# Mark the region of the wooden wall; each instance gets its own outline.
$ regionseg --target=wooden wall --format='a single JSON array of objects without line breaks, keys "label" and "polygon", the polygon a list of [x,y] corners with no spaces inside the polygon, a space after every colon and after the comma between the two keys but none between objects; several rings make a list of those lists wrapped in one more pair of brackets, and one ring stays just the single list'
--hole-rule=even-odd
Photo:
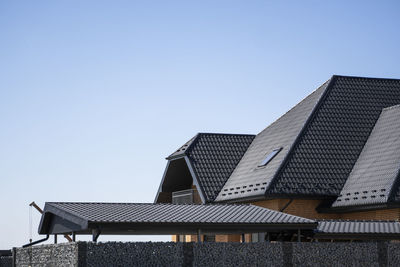
[{"label": "wooden wall", "polygon": [[[280,211],[286,206],[283,212],[293,215],[299,216],[311,219],[327,219],[360,220],[400,220],[400,208],[368,211],[347,213],[318,213],[316,209],[322,201],[320,200],[294,199],[287,205],[291,199],[273,199],[271,200],[264,200],[251,203],[251,204],[267,208],[278,211]],[[216,235],[216,242],[241,242],[241,235]],[[194,201],[197,205],[202,203],[199,195],[195,186],[193,184],[192,188],[195,189]],[[185,238],[187,242],[197,242],[197,235],[187,235]],[[246,234],[246,242],[251,242],[251,235]],[[177,242],[177,236],[175,235],[171,237],[173,242]]]},{"label": "wooden wall", "polygon": [[[320,205],[321,200],[317,200],[295,199],[285,208],[284,212],[290,214],[307,218],[312,219],[322,219],[365,220],[400,220],[400,208],[392,209],[387,209],[368,211],[361,212],[341,213],[317,213],[316,208]],[[279,211],[291,200],[288,199],[274,199],[270,200],[259,201],[251,204]]]}]

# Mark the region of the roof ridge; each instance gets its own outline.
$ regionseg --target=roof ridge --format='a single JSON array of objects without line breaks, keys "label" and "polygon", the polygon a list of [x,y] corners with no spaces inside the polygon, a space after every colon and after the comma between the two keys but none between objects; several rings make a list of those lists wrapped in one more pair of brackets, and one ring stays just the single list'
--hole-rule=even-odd
[{"label": "roof ridge", "polygon": [[398,105],[395,105],[388,107],[382,109],[382,111],[384,111],[394,109],[400,108],[400,104],[396,104]]},{"label": "roof ridge", "polygon": [[[337,76],[333,75],[330,79],[325,82],[314,91],[313,93],[322,87],[326,85],[326,87],[322,93],[305,122],[299,133],[295,138],[287,153],[280,164],[280,165],[275,173],[272,178],[271,181],[265,191],[264,195],[267,195],[267,193],[274,185],[277,179],[276,179],[288,162],[291,155],[299,142],[299,141],[308,127],[310,123],[314,117],[333,85],[337,81]],[[303,99],[299,104],[308,97],[308,96]],[[287,112],[287,113],[291,111],[294,107]]]},{"label": "roof ridge", "polygon": [[130,205],[176,205],[205,206],[205,205],[209,206],[213,205],[214,206],[250,206],[253,204],[243,203],[208,203],[204,204],[196,203],[182,203],[178,204],[168,203],[163,203],[143,202],[138,203],[136,202],[46,202],[46,204],[85,204],[89,205],[98,204],[109,204]]},{"label": "roof ridge", "polygon": [[197,141],[200,136],[214,135],[227,136],[241,136],[246,137],[244,136],[253,137],[257,136],[254,134],[243,134],[223,133],[215,133],[203,132],[199,132],[195,135],[176,150],[167,157],[166,158],[167,160],[180,157],[186,155],[188,151],[192,148]]},{"label": "roof ridge", "polygon": [[217,135],[232,136],[255,136],[255,134],[242,134],[226,133],[217,133],[203,132],[199,132],[198,135]]},{"label": "roof ridge", "polygon": [[193,144],[200,135],[198,132],[196,135],[195,135],[181,146],[171,154],[167,157],[165,158],[168,160],[175,158],[177,158],[181,156],[185,156],[187,151]]},{"label": "roof ridge", "polygon": [[[280,116],[278,118],[268,125],[268,126],[258,133],[259,134],[265,131],[278,121],[285,116],[299,105],[305,100],[320,89],[322,87],[326,84],[330,82],[332,78],[330,78],[321,85],[320,86],[305,97],[303,98],[296,104],[286,112]],[[321,94],[321,96],[320,99],[322,96]],[[318,101],[319,103],[319,100]]]},{"label": "roof ridge", "polygon": [[398,78],[389,78],[373,77],[366,77],[360,76],[344,75],[334,75],[331,77],[346,78],[361,79],[378,80],[387,80],[396,81],[400,81],[400,79]]}]

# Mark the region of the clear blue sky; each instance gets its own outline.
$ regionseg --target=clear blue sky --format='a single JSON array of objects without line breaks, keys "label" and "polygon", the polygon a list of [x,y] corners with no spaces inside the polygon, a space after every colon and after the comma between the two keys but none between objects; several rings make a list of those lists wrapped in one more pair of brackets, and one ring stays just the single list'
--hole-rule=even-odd
[{"label": "clear blue sky", "polygon": [[[396,1],[273,1],[96,1],[0,1],[0,175],[1,183],[0,248],[5,249],[26,243],[28,239],[29,219],[28,204],[34,200],[43,207],[45,201],[81,201],[152,202],[166,164],[165,157],[198,132],[257,133],[315,89],[333,74],[400,78],[400,5]],[[36,234],[39,217],[34,210],[34,230]]]}]

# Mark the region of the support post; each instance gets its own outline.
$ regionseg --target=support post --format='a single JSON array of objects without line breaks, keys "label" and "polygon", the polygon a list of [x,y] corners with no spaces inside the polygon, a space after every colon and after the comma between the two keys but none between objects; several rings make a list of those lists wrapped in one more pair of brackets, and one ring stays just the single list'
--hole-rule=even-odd
[{"label": "support post", "polygon": [[301,231],[302,230],[298,229],[297,236],[297,242],[301,242]]},{"label": "support post", "polygon": [[76,240],[76,236],[75,232],[72,232],[72,241],[75,242]]},{"label": "support post", "polygon": [[243,233],[242,232],[241,237],[242,243],[245,243],[245,234]]},{"label": "support post", "polygon": [[57,234],[55,234],[54,237],[54,244],[57,244]]},{"label": "support post", "polygon": [[197,234],[197,239],[198,243],[199,243],[203,242],[201,240],[201,231],[202,230],[198,229]]}]

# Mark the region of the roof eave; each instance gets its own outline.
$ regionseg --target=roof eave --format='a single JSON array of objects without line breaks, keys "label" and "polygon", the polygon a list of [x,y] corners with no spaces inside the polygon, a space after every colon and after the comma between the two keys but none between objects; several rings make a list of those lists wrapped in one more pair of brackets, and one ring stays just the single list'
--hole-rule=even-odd
[{"label": "roof eave", "polygon": [[398,208],[400,207],[400,203],[392,202],[388,202],[390,203],[380,203],[376,204],[358,205],[350,206],[330,207],[318,207],[316,208],[317,212],[322,213],[347,213],[361,211],[369,211],[374,210],[389,209]]},{"label": "roof eave", "polygon": [[78,225],[83,229],[86,229],[88,226],[88,220],[64,210],[61,209],[57,207],[52,206],[51,202],[46,202],[39,226],[38,231],[39,234],[49,234],[49,229],[48,229],[52,214],[58,216],[63,219],[68,220]]}]

